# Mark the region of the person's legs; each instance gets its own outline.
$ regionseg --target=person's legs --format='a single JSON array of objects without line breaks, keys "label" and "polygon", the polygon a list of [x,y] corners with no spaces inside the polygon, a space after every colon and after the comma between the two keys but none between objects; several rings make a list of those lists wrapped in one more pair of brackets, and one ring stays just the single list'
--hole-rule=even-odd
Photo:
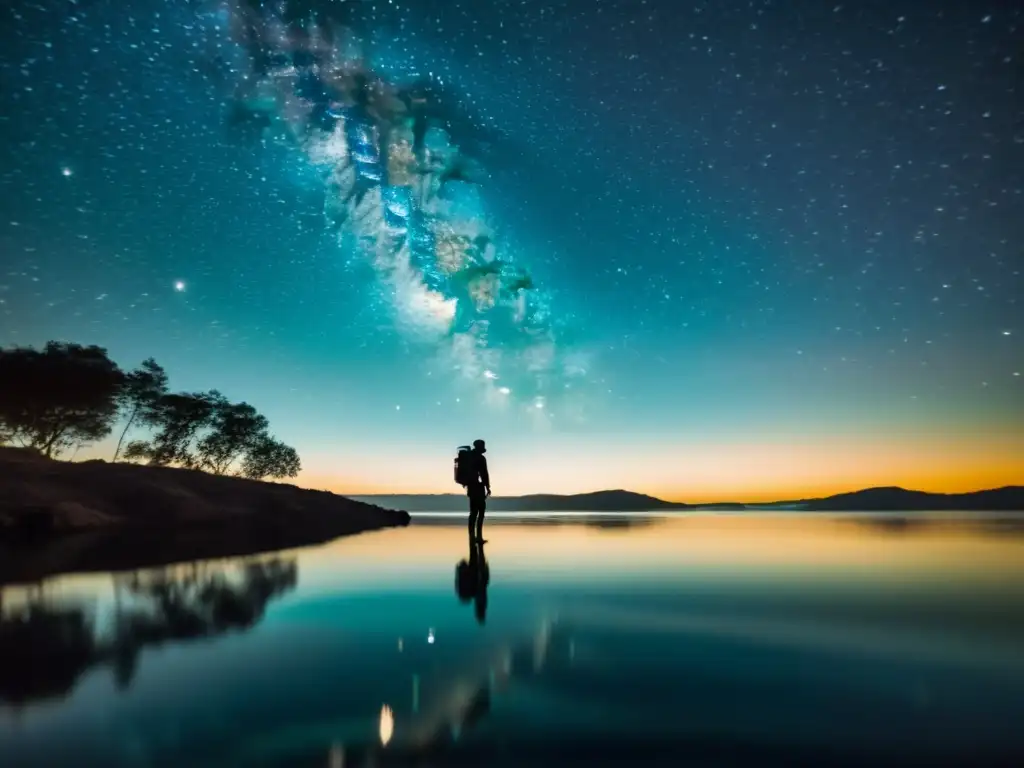
[{"label": "person's legs", "polygon": [[478,516],[476,497],[471,493],[468,498],[470,511],[468,521],[468,530],[470,539],[474,538],[477,523],[476,520]]},{"label": "person's legs", "polygon": [[476,530],[475,534],[477,539],[483,539],[482,530],[486,508],[486,495],[480,495],[475,502],[476,508],[476,517],[475,515]]}]

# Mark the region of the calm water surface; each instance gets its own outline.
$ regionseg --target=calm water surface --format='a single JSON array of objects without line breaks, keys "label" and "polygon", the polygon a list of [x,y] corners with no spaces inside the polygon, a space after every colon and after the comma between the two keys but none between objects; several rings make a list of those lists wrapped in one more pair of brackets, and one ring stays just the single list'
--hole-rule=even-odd
[{"label": "calm water surface", "polygon": [[607,765],[1024,764],[1024,522],[980,517],[834,517],[699,515],[667,519],[620,516],[493,518],[481,561],[457,518],[417,518],[411,528],[370,533],[315,548],[241,560],[198,563],[135,573],[68,575],[34,586],[4,588],[0,634],[0,763],[5,765],[130,766]]}]

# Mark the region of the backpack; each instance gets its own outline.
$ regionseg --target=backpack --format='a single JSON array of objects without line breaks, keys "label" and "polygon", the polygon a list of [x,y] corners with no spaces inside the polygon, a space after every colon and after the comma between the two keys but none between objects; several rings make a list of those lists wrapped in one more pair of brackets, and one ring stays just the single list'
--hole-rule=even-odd
[{"label": "backpack", "polygon": [[476,479],[474,475],[475,465],[475,461],[470,446],[460,446],[457,451],[457,454],[454,460],[454,478],[456,483],[465,487],[469,485]]}]

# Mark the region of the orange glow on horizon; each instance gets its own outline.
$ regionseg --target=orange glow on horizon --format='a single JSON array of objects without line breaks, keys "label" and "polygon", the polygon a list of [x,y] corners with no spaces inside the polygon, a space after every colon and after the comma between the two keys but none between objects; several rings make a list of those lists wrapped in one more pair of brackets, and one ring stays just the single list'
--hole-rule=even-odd
[{"label": "orange glow on horizon", "polygon": [[[497,447],[490,453],[495,495],[511,496],[541,493],[570,494],[621,488],[671,501],[694,503],[733,502],[755,503],[820,497],[885,485],[938,493],[962,493],[1024,483],[1024,436],[981,435],[957,440],[934,441],[920,438],[886,442],[816,438],[799,441],[671,446],[622,451],[621,455],[610,455],[597,446],[572,453],[568,463],[539,460],[536,454],[503,456]],[[412,456],[396,478],[381,476],[381,463],[369,457],[346,461],[348,472],[336,474],[314,457],[298,480],[299,485],[350,495],[460,493],[460,488],[447,481],[451,474],[450,461],[433,457],[427,462]]]},{"label": "orange glow on horizon", "polygon": [[[952,432],[874,437],[866,435],[799,435],[772,438],[758,435],[742,442],[736,438],[658,438],[624,446],[614,435],[598,437],[581,444],[556,435],[537,437],[539,448],[532,445],[505,448],[492,443],[489,457],[496,496],[515,496],[541,493],[572,494],[623,488],[673,502],[698,503],[728,502],[751,503],[815,498],[880,486],[894,486],[936,493],[957,493],[1024,484],[1024,428],[1012,433],[1008,423],[1001,432],[983,431],[965,435]],[[452,456],[441,450],[425,453],[421,447],[368,446],[358,451],[346,445],[300,451],[304,471],[289,484],[346,495],[459,494],[462,490],[452,482]],[[81,450],[76,459],[110,458],[113,447],[104,443]]]}]

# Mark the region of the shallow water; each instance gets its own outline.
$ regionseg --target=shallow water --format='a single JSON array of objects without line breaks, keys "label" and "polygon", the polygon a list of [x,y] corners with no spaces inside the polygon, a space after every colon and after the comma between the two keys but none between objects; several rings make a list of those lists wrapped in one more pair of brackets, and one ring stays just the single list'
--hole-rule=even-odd
[{"label": "shallow water", "polygon": [[417,518],[410,528],[376,532],[277,555],[124,574],[64,576],[35,587],[3,590],[0,750],[4,765],[190,766],[555,765],[976,764],[1024,762],[1024,519],[915,515],[911,517],[762,515],[493,517],[484,551],[489,581],[461,570],[466,601],[457,596],[456,564],[469,556],[468,538],[458,517]]}]

